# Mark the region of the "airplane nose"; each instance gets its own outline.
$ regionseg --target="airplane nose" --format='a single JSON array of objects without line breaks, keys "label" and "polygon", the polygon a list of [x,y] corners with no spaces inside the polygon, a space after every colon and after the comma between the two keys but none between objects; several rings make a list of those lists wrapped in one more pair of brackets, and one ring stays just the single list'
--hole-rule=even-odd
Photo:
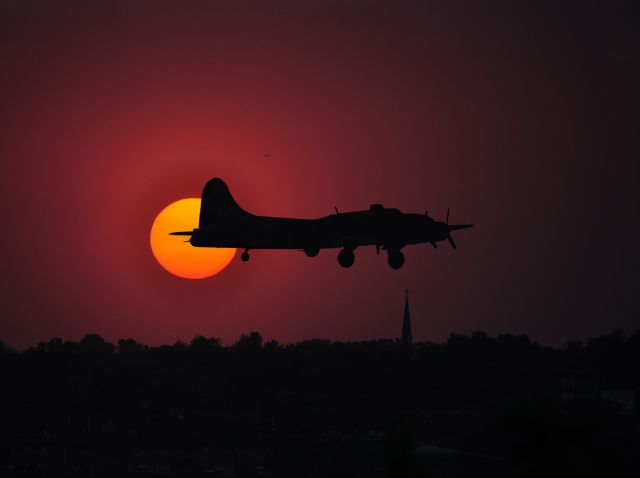
[{"label": "airplane nose", "polygon": [[448,229],[449,231],[460,230],[473,227],[475,226],[472,224],[462,224],[460,225],[454,225],[448,226]]}]

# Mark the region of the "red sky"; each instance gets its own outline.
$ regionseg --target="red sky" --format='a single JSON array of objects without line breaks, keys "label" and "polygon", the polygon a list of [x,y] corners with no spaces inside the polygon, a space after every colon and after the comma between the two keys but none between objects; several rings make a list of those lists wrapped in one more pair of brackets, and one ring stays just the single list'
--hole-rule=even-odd
[{"label": "red sky", "polygon": [[[525,334],[551,344],[638,326],[638,143],[637,125],[640,41],[630,8],[582,4],[543,7],[479,6],[470,1],[447,7],[414,2],[351,1],[287,2],[37,2],[8,1],[0,6],[0,183],[4,198],[2,204],[0,340],[19,348],[57,335],[74,341],[93,331],[112,341],[127,336],[151,345],[191,339],[196,334],[221,337],[227,345],[252,329],[284,342],[319,337],[347,341],[400,335],[404,288],[409,288],[416,339],[444,340],[452,331]],[[478,227],[456,234],[458,248],[407,247],[405,268],[393,272],[372,248],[358,249],[355,267],[345,271],[336,262],[337,251],[322,251],[315,260],[293,251],[254,251],[248,264],[235,259],[222,274],[199,282],[171,277],[152,258],[147,238],[155,215],[172,200],[196,196],[210,177],[223,177],[241,206],[257,214],[318,218],[334,211],[365,209],[373,202],[442,218],[449,206],[452,222],[472,222]]]}]

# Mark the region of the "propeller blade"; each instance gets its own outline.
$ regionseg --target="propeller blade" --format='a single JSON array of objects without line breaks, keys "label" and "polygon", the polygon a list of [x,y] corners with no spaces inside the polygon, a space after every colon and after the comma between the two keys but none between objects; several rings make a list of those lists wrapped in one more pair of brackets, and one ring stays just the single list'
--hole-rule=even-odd
[{"label": "propeller blade", "polygon": [[446,219],[446,224],[448,224],[449,220],[449,216],[450,210],[451,209],[447,208]]},{"label": "propeller blade", "polygon": [[453,249],[456,249],[456,245],[451,234],[448,234],[447,238],[451,245]]}]

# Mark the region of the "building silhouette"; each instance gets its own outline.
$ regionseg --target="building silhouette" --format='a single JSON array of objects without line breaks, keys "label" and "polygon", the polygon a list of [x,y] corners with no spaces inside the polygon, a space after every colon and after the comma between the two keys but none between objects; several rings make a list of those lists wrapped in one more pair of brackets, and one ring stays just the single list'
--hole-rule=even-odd
[{"label": "building silhouette", "polygon": [[402,332],[401,341],[403,345],[412,346],[412,335],[410,317],[410,312],[408,298],[408,290],[405,290],[405,301],[403,321],[402,328]]}]

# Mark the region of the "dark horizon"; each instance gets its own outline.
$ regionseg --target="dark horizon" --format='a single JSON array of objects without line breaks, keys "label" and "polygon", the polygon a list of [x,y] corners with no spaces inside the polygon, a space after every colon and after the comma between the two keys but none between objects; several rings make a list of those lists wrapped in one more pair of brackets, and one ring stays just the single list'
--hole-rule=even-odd
[{"label": "dark horizon", "polygon": [[419,343],[413,345],[397,340],[343,343],[315,340],[286,345],[263,341],[260,335],[252,332],[226,348],[213,339],[197,336],[191,343],[149,348],[126,339],[118,344],[119,351],[94,334],[77,344],[53,340],[18,354],[0,350],[3,390],[0,399],[0,475],[14,478],[53,476],[79,477],[147,476],[160,473],[187,478],[210,476],[320,478],[429,478],[434,476],[477,477],[605,476],[635,478],[640,448],[638,433],[640,329],[629,338],[615,333],[557,350],[543,347],[522,336],[452,335],[445,344]]},{"label": "dark horizon", "polygon": [[[108,339],[94,332],[89,332],[76,339],[59,336],[53,336],[48,339],[25,345],[23,348],[18,348],[0,338],[0,345],[4,351],[11,353],[23,353],[59,340],[63,343],[74,345],[81,343],[88,338],[97,338],[114,347],[114,351],[118,351],[119,344],[133,341],[137,345],[147,348],[178,347],[188,347],[196,341],[201,339],[215,341],[220,347],[232,349],[237,343],[257,333],[262,343],[271,343],[283,347],[300,345],[309,342],[321,342],[329,344],[362,344],[380,342],[403,343],[401,332],[397,337],[383,337],[362,339],[336,340],[326,337],[312,337],[290,342],[280,341],[275,337],[265,337],[258,331],[248,331],[242,333],[238,338],[230,342],[226,342],[216,335],[206,336],[197,333],[189,340],[178,339],[164,343],[146,343],[133,337],[122,337],[115,339]],[[504,333],[491,335],[481,330],[475,330],[467,333],[452,331],[446,339],[440,341],[424,339],[413,339],[413,346],[430,345],[445,345],[452,340],[463,338],[483,337],[489,339],[518,339],[525,340],[534,345],[555,350],[561,350],[568,347],[585,346],[592,342],[607,338],[618,337],[624,340],[634,340],[640,336],[640,328],[630,330],[616,329],[602,335],[589,337],[585,339],[568,338],[557,344],[546,344],[531,338],[525,334]]]}]

